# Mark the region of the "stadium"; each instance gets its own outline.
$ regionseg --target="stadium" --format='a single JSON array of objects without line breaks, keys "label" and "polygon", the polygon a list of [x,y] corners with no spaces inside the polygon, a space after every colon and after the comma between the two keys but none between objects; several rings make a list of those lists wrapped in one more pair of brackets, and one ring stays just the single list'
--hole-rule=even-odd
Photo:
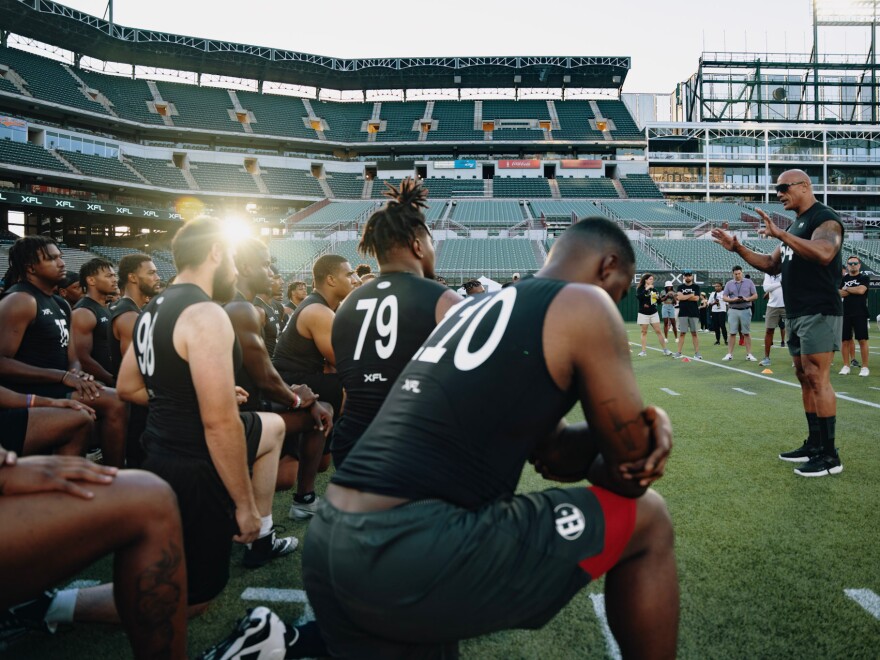
[{"label": "stadium", "polygon": [[[606,216],[626,231],[636,251],[636,282],[643,271],[678,283],[683,269],[694,269],[698,282],[726,281],[740,259],[712,241],[711,229],[726,228],[757,252],[772,253],[779,241],[760,238],[760,208],[784,228],[796,217],[775,200],[774,183],[781,172],[798,167],[808,174],[818,199],[840,212],[846,231],[843,252],[860,257],[866,272],[880,274],[880,127],[876,51],[876,2],[869,17],[815,14],[814,30],[858,25],[871,32],[871,51],[864,57],[820,53],[777,53],[703,52],[695,61],[695,73],[668,96],[623,93],[631,62],[626,55],[345,59],[122,26],[48,0],[2,0],[0,9],[0,271],[6,272],[9,245],[21,235],[42,234],[58,240],[70,270],[97,255],[116,262],[126,254],[147,251],[166,280],[175,274],[169,241],[181,223],[203,214],[225,219],[231,233],[262,237],[285,280],[311,280],[312,264],[323,254],[344,254],[352,265],[368,262],[356,249],[365,221],[382,204],[385,187],[409,176],[423,181],[430,194],[426,216],[436,245],[438,274],[456,287],[480,275],[499,282],[539,270],[557,236],[582,217]],[[779,350],[770,376],[751,366],[724,366],[705,348],[707,365],[669,364],[653,354],[635,368],[645,399],[669,409],[676,429],[676,461],[659,489],[670,504],[677,530],[682,591],[681,657],[876,657],[880,634],[880,537],[877,532],[880,407],[876,377],[842,382],[838,429],[849,460],[844,480],[819,484],[824,500],[812,500],[816,484],[791,483],[763,456],[775,453],[774,436],[802,423],[797,382]],[[509,632],[464,643],[464,658],[620,657],[604,619],[600,585],[594,585],[542,630]],[[298,565],[293,573],[237,574],[212,610],[189,627],[193,655],[226,633],[244,608],[247,590],[278,596],[277,610],[291,620],[309,616]],[[118,630],[80,626],[61,633],[67,658],[125,657],[127,642]],[[10,657],[57,657],[59,639],[33,635],[6,650]],[[619,305],[634,345],[638,343],[634,294]],[[108,580],[111,565],[106,561],[81,575],[82,580]],[[870,319],[880,314],[876,276],[869,297]],[[520,490],[541,488],[539,476],[524,473]],[[747,411],[747,420],[721,414],[734,405]],[[658,121],[657,109],[666,103],[671,121]],[[762,322],[765,302],[759,297],[754,319]],[[757,284],[764,275],[746,266]]]}]

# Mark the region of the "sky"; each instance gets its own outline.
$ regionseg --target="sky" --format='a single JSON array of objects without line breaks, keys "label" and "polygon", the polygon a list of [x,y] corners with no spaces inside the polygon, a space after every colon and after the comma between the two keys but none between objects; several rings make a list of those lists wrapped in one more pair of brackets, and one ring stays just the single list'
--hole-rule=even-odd
[{"label": "sky", "polygon": [[[114,0],[114,21],[122,25],[344,58],[365,57],[390,57],[520,55],[631,56],[632,62],[623,92],[673,93],[675,85],[694,74],[702,51],[776,52],[807,53],[812,47],[812,0],[738,0],[729,3],[712,0],[623,0],[600,2],[593,0],[556,0],[549,2],[514,0],[442,0],[418,3],[353,0],[251,0],[239,3],[215,0]],[[820,28],[820,53],[867,53],[870,31],[855,28]],[[103,17],[108,0],[62,0],[62,4]]]}]

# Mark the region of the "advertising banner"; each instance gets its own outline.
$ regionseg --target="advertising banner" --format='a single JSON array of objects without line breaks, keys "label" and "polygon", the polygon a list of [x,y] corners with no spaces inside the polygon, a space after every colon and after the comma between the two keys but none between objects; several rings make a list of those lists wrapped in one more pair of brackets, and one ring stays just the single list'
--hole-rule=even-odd
[{"label": "advertising banner", "polygon": [[501,169],[539,169],[541,165],[541,161],[536,159],[528,159],[526,160],[502,160],[498,161],[498,167]]},{"label": "advertising banner", "polygon": [[559,161],[562,169],[602,169],[602,160],[589,160],[567,159]]},{"label": "advertising banner", "polygon": [[477,164],[475,160],[456,160],[454,161],[439,161],[433,163],[434,169],[476,169]]},{"label": "advertising banner", "polygon": [[40,195],[0,191],[0,204],[15,206],[40,207],[50,210],[64,210],[120,216],[131,218],[144,218],[164,220],[184,220],[181,215],[173,211],[154,209],[147,209],[121,205],[111,202],[89,202],[73,199],[62,199]]}]

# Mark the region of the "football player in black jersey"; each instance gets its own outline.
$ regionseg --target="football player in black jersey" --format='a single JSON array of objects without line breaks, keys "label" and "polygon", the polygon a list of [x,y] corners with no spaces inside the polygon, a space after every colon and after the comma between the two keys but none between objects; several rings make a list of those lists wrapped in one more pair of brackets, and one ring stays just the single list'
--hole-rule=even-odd
[{"label": "football player in black jersey", "polygon": [[133,344],[124,357],[118,381],[121,394],[130,402],[150,406],[143,438],[147,456],[143,466],[166,480],[177,494],[182,518],[191,614],[200,613],[222,591],[228,580],[232,540],[249,545],[243,561],[246,567],[257,567],[296,549],[296,538],[276,539],[272,519],[272,505],[284,429],[282,418],[270,413],[239,412],[235,392],[235,372],[241,361],[241,351],[227,314],[215,301],[230,301],[235,291],[235,269],[221,223],[204,218],[187,222],[176,234],[171,246],[178,273],[175,283],[150,301],[136,321]]},{"label": "football player in black jersey", "polygon": [[58,398],[67,397],[86,404],[96,411],[103,459],[106,464],[122,468],[124,462],[126,408],[113,389],[105,386],[81,368],[74,341],[70,333],[70,308],[66,301],[52,292],[66,277],[66,267],[60,250],[53,239],[41,236],[30,236],[16,240],[9,252],[9,286],[0,303],[0,383],[16,391]]},{"label": "football player in black jersey", "polygon": [[101,258],[95,258],[84,263],[80,269],[80,281],[85,294],[72,310],[72,333],[78,359],[84,371],[93,375],[95,379],[110,385],[115,384],[115,376],[112,372],[111,356],[108,335],[110,315],[106,301],[109,295],[117,291],[117,275],[111,262]]},{"label": "football player in black jersey", "polygon": [[307,287],[305,282],[297,280],[289,283],[287,290],[287,299],[289,304],[285,305],[285,311],[288,318],[296,309],[308,295]]},{"label": "football player in black jersey", "polygon": [[[122,297],[110,309],[110,327],[108,331],[113,376],[117,377],[123,356],[131,344],[136,320],[141,310],[151,298],[159,293],[160,278],[155,264],[149,255],[140,252],[123,256],[118,265],[118,278]],[[128,467],[140,467],[145,456],[139,440],[145,428],[147,411],[146,407],[130,404],[128,431],[126,443],[126,459]]]},{"label": "football player in black jersey", "polygon": [[331,430],[333,412],[329,405],[317,402],[317,397],[307,385],[287,385],[273,366],[260,332],[260,309],[249,300],[255,299],[255,292],[266,290],[270,283],[270,257],[268,248],[257,239],[247,239],[237,245],[235,257],[238,295],[225,306],[242,349],[242,364],[235,381],[248,392],[248,400],[243,409],[260,410],[263,399],[279,405],[274,409],[285,421],[285,434],[289,437],[285,444],[295,443],[297,449],[295,462],[288,456],[282,456],[276,486],[277,490],[288,490],[295,482],[300,500],[314,494],[315,479],[327,436]]},{"label": "football player in black jersey", "polygon": [[333,432],[331,447],[334,463],[338,469],[351,449],[378,412],[392,384],[416,351],[449,309],[462,298],[435,280],[435,255],[432,238],[421,209],[426,206],[427,190],[407,177],[397,190],[388,184],[390,201],[367,220],[358,251],[379,261],[380,276],[355,290],[340,307],[333,322],[332,341],[337,370],[346,392],[346,406]]},{"label": "football player in black jersey", "polygon": [[[535,277],[497,292],[468,299],[453,307],[400,374],[380,411],[332,479],[308,533],[303,558],[304,583],[333,658],[456,657],[458,640],[503,629],[541,627],[591,580],[607,572],[605,586],[608,618],[624,657],[675,657],[678,619],[678,590],[671,523],[662,498],[647,486],[662,475],[671,443],[671,426],[664,412],[644,407],[632,369],[626,331],[615,304],[631,288],[636,260],[626,235],[606,218],[588,218],[571,227],[555,242],[544,267]],[[559,488],[523,495],[513,494],[529,457],[546,478],[573,481],[589,478],[594,486]],[[566,426],[563,417],[578,400],[588,422]]]},{"label": "football player in black jersey", "polygon": [[84,293],[81,286],[78,273],[74,272],[70,272],[65,277],[58,285],[58,295],[67,301],[71,308],[76,305],[83,296]]},{"label": "football player in black jersey", "polygon": [[765,212],[757,210],[764,222],[762,236],[779,239],[782,243],[770,255],[757,253],[746,247],[734,236],[721,229],[712,229],[712,237],[723,247],[740,255],[752,266],[769,274],[781,273],[789,339],[788,345],[800,384],[809,433],[802,447],[779,454],[779,459],[805,464],[794,471],[800,476],[815,477],[841,473],[842,465],[835,444],[836,398],[829,376],[834,352],[841,348],[842,306],[839,290],[843,225],[836,211],[816,200],[809,177],[803,170],[787,170],[779,176],[775,189],[786,210],[795,211],[798,215],[787,231],[779,228]]}]

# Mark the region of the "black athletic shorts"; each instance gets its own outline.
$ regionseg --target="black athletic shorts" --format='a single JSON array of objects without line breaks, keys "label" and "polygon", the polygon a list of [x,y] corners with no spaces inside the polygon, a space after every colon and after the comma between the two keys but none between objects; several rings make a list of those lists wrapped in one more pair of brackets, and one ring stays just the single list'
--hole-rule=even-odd
[{"label": "black athletic shorts", "polygon": [[[339,416],[341,411],[343,396],[343,388],[338,375],[334,373],[326,374],[309,374],[280,372],[282,379],[289,385],[294,384],[298,385],[305,384],[318,396],[320,402],[330,404],[333,408],[333,418],[334,424]],[[286,436],[281,455],[288,455],[298,458],[299,435]],[[323,454],[326,455],[330,453],[330,436],[325,443]],[[273,404],[273,410],[277,411],[276,404]]]},{"label": "black athletic shorts", "polygon": [[0,410],[0,446],[21,456],[23,452],[23,448],[26,436],[28,421],[28,408],[17,408],[15,409],[6,409]]},{"label": "black athletic shorts", "polygon": [[[169,483],[177,497],[181,514],[188,583],[188,604],[207,603],[221,593],[228,581],[233,536],[238,533],[234,504],[210,459],[188,457],[150,447],[143,468],[154,473]],[[244,425],[248,466],[252,466],[256,458],[262,429],[261,421],[256,413],[244,412],[239,415]]]},{"label": "black athletic shorts", "polygon": [[439,500],[415,501],[387,511],[361,514],[342,513],[324,499],[310,524],[303,555],[303,574],[307,593],[332,656],[357,659],[456,658],[458,640],[513,628],[538,628],[546,624],[580,589],[616,564],[629,541],[635,525],[636,500],[620,497],[600,488],[571,487],[511,497],[472,512]]},{"label": "black athletic shorts", "polygon": [[867,316],[850,316],[844,315],[843,320],[842,341],[848,341],[854,339],[858,341],[865,341],[869,339],[869,325]]}]

